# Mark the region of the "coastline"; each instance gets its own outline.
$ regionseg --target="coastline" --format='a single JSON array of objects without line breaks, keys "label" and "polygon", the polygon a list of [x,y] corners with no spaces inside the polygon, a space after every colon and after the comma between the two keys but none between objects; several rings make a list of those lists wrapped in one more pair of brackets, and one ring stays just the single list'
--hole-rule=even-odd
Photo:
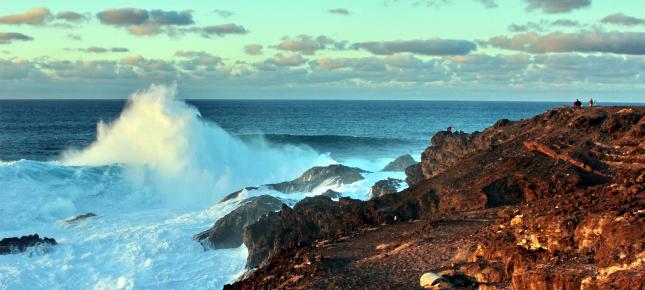
[{"label": "coastline", "polygon": [[551,110],[532,118],[513,122],[503,119],[479,134],[439,132],[422,155],[420,165],[407,171],[411,185],[408,189],[362,202],[345,198],[336,203],[325,197],[306,198],[295,206],[265,216],[245,229],[244,242],[249,249],[248,268],[260,267],[224,289],[307,288],[414,288],[419,286],[419,278],[423,272],[440,272],[456,287],[476,287],[490,289],[544,289],[551,288],[580,289],[600,289],[610,286],[626,288],[645,282],[643,254],[645,220],[643,212],[645,165],[643,158],[645,131],[645,107],[594,107],[581,109],[564,108]]}]

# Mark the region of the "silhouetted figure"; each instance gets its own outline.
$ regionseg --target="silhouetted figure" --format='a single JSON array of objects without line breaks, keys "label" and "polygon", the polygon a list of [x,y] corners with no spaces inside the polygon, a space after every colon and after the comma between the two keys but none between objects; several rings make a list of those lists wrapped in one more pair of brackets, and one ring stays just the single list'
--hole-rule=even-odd
[{"label": "silhouetted figure", "polygon": [[577,100],[573,103],[573,107],[576,108],[580,108],[582,107],[582,103],[579,99],[575,99]]},{"label": "silhouetted figure", "polygon": [[593,99],[591,97],[589,100],[589,107],[593,107],[594,103]]},{"label": "silhouetted figure", "polygon": [[452,127],[447,127],[447,130],[445,130],[449,133],[452,133]]}]

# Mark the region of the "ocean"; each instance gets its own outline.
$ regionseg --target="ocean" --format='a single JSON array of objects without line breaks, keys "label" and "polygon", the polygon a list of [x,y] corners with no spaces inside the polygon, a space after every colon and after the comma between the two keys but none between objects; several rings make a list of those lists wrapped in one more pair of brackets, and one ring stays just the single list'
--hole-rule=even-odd
[{"label": "ocean", "polygon": [[[193,235],[209,228],[216,220],[232,210],[242,198],[269,193],[291,205],[304,197],[319,194],[329,188],[320,188],[308,193],[285,194],[264,190],[244,192],[239,199],[217,204],[225,195],[240,188],[294,179],[311,166],[339,163],[370,170],[362,181],[332,188],[346,196],[365,200],[373,183],[386,177],[405,178],[403,172],[377,172],[386,164],[401,154],[410,153],[417,159],[434,133],[447,127],[470,132],[483,129],[501,118],[515,120],[530,117],[562,103],[423,101],[294,101],[272,100],[177,100],[173,88],[158,86],[132,96],[129,100],[8,100],[0,102],[0,238],[33,234],[55,238],[59,244],[49,249],[34,248],[25,253],[0,256],[0,289],[219,289],[243,272],[247,254],[246,247],[221,250],[206,250],[192,239]],[[66,223],[65,219],[90,212],[98,216],[79,223]]]}]

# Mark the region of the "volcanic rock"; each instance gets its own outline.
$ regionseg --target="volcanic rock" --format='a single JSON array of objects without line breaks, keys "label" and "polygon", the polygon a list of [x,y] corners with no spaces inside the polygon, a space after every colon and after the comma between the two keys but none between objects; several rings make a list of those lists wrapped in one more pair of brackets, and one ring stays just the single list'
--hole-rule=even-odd
[{"label": "volcanic rock", "polygon": [[[395,266],[412,262],[424,265],[425,259],[467,273],[480,287],[520,289],[636,289],[645,283],[643,256],[645,251],[645,203],[645,143],[644,139],[645,107],[594,107],[582,109],[563,108],[551,110],[532,118],[519,121],[502,120],[484,131],[471,134],[440,132],[432,138],[432,145],[425,150],[418,165],[407,171],[423,176],[407,175],[418,182],[397,194],[387,194],[365,202],[344,198],[336,202],[322,196],[304,199],[292,209],[285,206],[278,212],[268,214],[245,229],[244,242],[249,251],[247,267],[263,266],[244,280],[225,287],[229,289],[243,289],[256,285],[268,288],[307,288],[309,281],[316,281],[316,287],[365,288],[376,282],[382,287],[415,288],[423,271],[439,272],[444,269],[419,269],[417,275],[406,274],[411,269]],[[352,260],[353,252],[337,254],[335,260],[312,256],[320,243],[331,243],[351,249],[361,248],[353,242],[360,239],[365,232],[377,227],[405,229],[388,235],[393,243],[406,236],[408,241],[387,254],[387,263],[393,267],[370,267],[369,273],[359,270],[374,261],[384,261],[381,255],[364,257],[360,260]],[[414,237],[432,231],[433,224],[447,223],[442,229],[448,231],[459,223],[470,226],[470,234],[453,237],[447,232],[429,236],[446,245],[441,253],[423,250],[436,242]],[[477,216],[489,211],[496,213],[498,220],[489,224]],[[453,257],[437,259],[435,255],[452,251]],[[352,278],[359,272],[364,277],[372,277],[369,282]],[[304,268],[294,268],[294,261],[306,262]],[[298,275],[306,275],[307,279],[297,279]],[[458,244],[464,248],[450,248]]]},{"label": "volcanic rock", "polygon": [[0,241],[0,255],[12,254],[16,253],[25,252],[28,248],[33,247],[45,245],[50,246],[56,245],[57,243],[53,238],[49,238],[45,237],[41,239],[37,233],[33,235],[23,236],[19,238],[17,237],[5,238]]},{"label": "volcanic rock", "polygon": [[250,224],[256,222],[259,218],[268,213],[276,211],[281,208],[282,202],[276,198],[268,195],[263,195],[249,198],[241,202],[237,208],[217,221],[211,228],[192,237],[199,241],[204,245],[214,249],[231,248],[236,248],[242,245],[244,228]]},{"label": "volcanic rock", "polygon": [[398,188],[403,181],[403,180],[392,178],[386,178],[388,179],[378,181],[371,187],[370,194],[370,198],[375,198],[387,194],[392,194],[398,192]]},{"label": "volcanic rock", "polygon": [[299,177],[291,181],[266,185],[270,188],[284,193],[305,192],[310,192],[315,188],[322,185],[337,185],[350,184],[364,179],[361,173],[367,173],[367,171],[354,167],[350,167],[339,164],[335,164],[327,166],[320,166],[314,167],[306,171]]},{"label": "volcanic rock", "polygon": [[234,192],[229,194],[217,203],[223,203],[229,200],[237,198],[243,191],[247,191],[256,190],[259,188],[257,187],[245,187],[245,188]]},{"label": "volcanic rock", "polygon": [[336,199],[341,197],[341,193],[338,192],[331,189],[329,189],[320,195],[325,196],[330,198],[335,199]]},{"label": "volcanic rock", "polygon": [[410,154],[406,154],[396,158],[396,159],[385,166],[381,171],[405,171],[407,167],[408,167],[417,163]]}]

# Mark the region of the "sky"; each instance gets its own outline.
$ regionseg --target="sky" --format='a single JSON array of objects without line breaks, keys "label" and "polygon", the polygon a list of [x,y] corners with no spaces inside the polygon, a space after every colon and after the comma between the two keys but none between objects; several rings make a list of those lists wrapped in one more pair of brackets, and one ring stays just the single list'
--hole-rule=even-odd
[{"label": "sky", "polygon": [[127,98],[130,93],[154,83],[177,84],[180,97],[190,99],[381,99],[559,101],[591,97],[603,101],[645,102],[645,0],[378,0],[326,1],[261,0],[165,1],[67,1],[0,1],[0,99],[66,99]]}]

